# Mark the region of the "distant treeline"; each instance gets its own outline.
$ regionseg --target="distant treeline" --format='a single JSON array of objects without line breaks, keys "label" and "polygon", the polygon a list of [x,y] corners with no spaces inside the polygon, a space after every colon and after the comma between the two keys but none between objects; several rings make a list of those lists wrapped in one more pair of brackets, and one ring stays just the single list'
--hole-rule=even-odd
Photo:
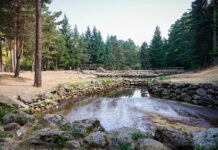
[{"label": "distant treeline", "polygon": [[[69,23],[67,18],[65,15],[63,20],[58,22],[56,20],[61,14],[61,12],[51,13],[48,9],[49,0],[43,2],[43,13],[42,28],[43,32],[42,51],[42,62],[44,70],[65,69],[75,69],[82,64],[101,64],[107,67],[126,69],[130,68],[135,69],[163,68],[172,67],[185,67],[185,69],[197,69],[209,66],[215,62],[214,60],[217,56],[217,50],[216,45],[217,41],[216,36],[217,27],[214,21],[217,17],[216,12],[216,6],[217,0],[211,1],[209,4],[207,0],[195,0],[192,4],[191,10],[187,12],[170,27],[168,39],[162,38],[160,28],[156,27],[152,41],[148,44],[145,42],[139,47],[130,39],[126,41],[120,40],[115,36],[108,36],[105,43],[102,37],[101,32],[94,27],[93,29],[87,28],[86,33],[79,33],[76,24],[73,29]],[[26,70],[31,70],[34,66],[35,38],[35,16],[30,13],[35,9],[30,5],[31,1],[23,1],[19,29],[18,29],[16,17],[17,13],[12,4],[8,5],[8,1],[4,0],[0,2],[0,36],[5,39],[5,43],[2,45],[4,49],[8,51],[5,64],[7,69],[13,71],[16,61],[15,59],[17,42],[22,50],[20,56],[21,60],[21,69]],[[16,32],[19,32],[19,38],[16,37]],[[13,52],[11,56],[9,52]],[[146,27],[141,30],[146,30]]]}]

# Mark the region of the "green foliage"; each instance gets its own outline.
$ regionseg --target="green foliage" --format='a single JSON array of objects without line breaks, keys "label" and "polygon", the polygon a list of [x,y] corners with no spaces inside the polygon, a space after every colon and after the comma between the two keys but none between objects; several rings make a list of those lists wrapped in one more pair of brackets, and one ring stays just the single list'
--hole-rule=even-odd
[{"label": "green foliage", "polygon": [[71,133],[76,137],[80,138],[81,137],[85,137],[87,134],[85,132],[81,131],[82,130],[74,126],[63,125],[65,126],[60,126],[60,130],[63,131],[67,131]]},{"label": "green foliage", "polygon": [[0,138],[2,138],[13,137],[13,134],[6,132],[0,132]]},{"label": "green foliage", "polygon": [[197,150],[205,150],[207,148],[203,145],[198,144],[197,147],[196,145]]},{"label": "green foliage", "polygon": [[158,79],[161,81],[166,80],[166,77],[164,76],[160,76]]},{"label": "green foliage", "polygon": [[70,140],[68,139],[70,138],[64,135],[60,135],[58,141],[58,148],[61,149],[65,146],[66,142],[66,141]]},{"label": "green foliage", "polygon": [[103,80],[101,81],[102,85],[106,85],[110,84],[115,83],[115,80],[111,80],[107,79],[109,80]]},{"label": "green foliage", "polygon": [[2,119],[4,116],[5,115],[8,113],[12,112],[14,110],[18,110],[16,108],[12,108],[7,106],[0,105],[0,124],[2,124]]},{"label": "green foliage", "polygon": [[150,80],[148,80],[148,86],[152,86],[152,81]]},{"label": "green foliage", "polygon": [[41,129],[42,128],[38,126],[34,126],[32,129],[32,131],[36,131]]},{"label": "green foliage", "polygon": [[23,58],[21,62],[21,70],[27,70],[25,71],[31,70],[32,66],[32,61],[28,59],[24,58]]},{"label": "green foliage", "polygon": [[122,145],[120,149],[121,150],[133,150],[133,148],[131,146],[127,145]]},{"label": "green foliage", "polygon": [[148,138],[149,134],[147,133],[143,133],[140,131],[135,131],[137,132],[133,132],[131,135],[131,138],[134,140],[143,139],[144,138]]}]

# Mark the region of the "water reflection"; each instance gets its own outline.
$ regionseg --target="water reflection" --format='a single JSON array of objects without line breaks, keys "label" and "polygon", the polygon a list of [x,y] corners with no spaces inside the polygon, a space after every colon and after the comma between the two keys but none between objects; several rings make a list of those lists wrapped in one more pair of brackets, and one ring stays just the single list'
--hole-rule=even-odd
[{"label": "water reflection", "polygon": [[[66,118],[71,121],[92,118],[98,118],[107,131],[108,130],[121,127],[132,127],[137,128],[142,130],[146,130],[154,127],[158,125],[172,125],[181,126],[187,128],[195,128],[199,127],[203,128],[216,127],[218,126],[218,111],[216,110],[177,103],[164,100],[161,100],[150,97],[146,89],[125,89],[110,93],[104,97],[87,100],[84,102],[79,102],[79,106],[74,103],[70,104],[58,112],[59,114],[63,114]],[[69,107],[72,105],[74,107]]]}]

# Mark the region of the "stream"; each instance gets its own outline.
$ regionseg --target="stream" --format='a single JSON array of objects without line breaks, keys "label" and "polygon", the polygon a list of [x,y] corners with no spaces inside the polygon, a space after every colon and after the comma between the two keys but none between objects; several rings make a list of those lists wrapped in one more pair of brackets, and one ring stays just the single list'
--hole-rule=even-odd
[{"label": "stream", "polygon": [[122,127],[130,127],[139,129],[143,131],[153,129],[158,126],[168,126],[176,128],[183,128],[189,131],[195,131],[204,130],[208,128],[218,127],[218,110],[196,106],[194,105],[178,102],[158,99],[150,96],[146,89],[134,88],[126,88],[111,92],[106,95],[98,97],[90,97],[85,99],[81,101],[76,101],[72,100],[65,105],[59,109],[52,113],[60,114],[70,121],[86,119],[95,118],[99,119],[101,123],[106,130],[109,130]]}]

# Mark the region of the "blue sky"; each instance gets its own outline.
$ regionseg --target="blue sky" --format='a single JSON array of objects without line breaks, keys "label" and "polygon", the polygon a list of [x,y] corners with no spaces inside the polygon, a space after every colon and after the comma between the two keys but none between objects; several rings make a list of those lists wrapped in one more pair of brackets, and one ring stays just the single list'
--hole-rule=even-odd
[{"label": "blue sky", "polygon": [[95,25],[99,31],[100,30],[105,41],[107,35],[116,35],[118,39],[126,40],[130,38],[135,41],[136,44],[140,46],[144,41],[150,43],[156,26],[159,25],[161,30],[162,36],[167,38],[169,28],[175,21],[181,17],[184,12],[188,11],[191,7],[191,2],[194,0],[54,0],[50,6],[50,10],[55,11],[63,11],[62,18],[65,13],[72,27],[76,24],[78,27],[80,33],[86,31],[88,24],[92,29]]}]

